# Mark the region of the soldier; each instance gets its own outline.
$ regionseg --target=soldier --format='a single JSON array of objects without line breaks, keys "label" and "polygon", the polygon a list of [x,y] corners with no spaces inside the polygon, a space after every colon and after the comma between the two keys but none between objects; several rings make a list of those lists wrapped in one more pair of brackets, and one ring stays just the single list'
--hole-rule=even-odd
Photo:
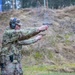
[{"label": "soldier", "polygon": [[10,24],[9,28],[6,29],[4,33],[2,42],[1,55],[1,75],[23,75],[23,73],[21,63],[22,56],[21,52],[22,48],[22,45],[28,45],[36,42],[42,38],[42,35],[39,35],[31,39],[31,37],[35,36],[35,35],[39,34],[39,33],[44,31],[47,30],[48,26],[46,25],[38,27],[30,28],[32,27],[29,28],[21,29],[21,25],[22,25],[20,22],[20,20],[16,18],[12,18],[11,20],[10,18],[9,26]]}]

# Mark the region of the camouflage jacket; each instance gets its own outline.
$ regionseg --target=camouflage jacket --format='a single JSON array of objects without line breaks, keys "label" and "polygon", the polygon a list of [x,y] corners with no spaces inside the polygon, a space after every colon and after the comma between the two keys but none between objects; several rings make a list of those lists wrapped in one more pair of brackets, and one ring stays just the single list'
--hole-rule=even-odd
[{"label": "camouflage jacket", "polygon": [[33,43],[37,41],[35,38],[31,39],[30,38],[38,34],[39,33],[41,32],[39,30],[38,32],[38,27],[36,28],[29,28],[17,30],[12,29],[11,31],[11,29],[5,30],[3,37],[2,43],[2,47],[1,52],[5,54],[6,55],[19,54],[20,54],[22,49],[22,45],[28,45]]}]

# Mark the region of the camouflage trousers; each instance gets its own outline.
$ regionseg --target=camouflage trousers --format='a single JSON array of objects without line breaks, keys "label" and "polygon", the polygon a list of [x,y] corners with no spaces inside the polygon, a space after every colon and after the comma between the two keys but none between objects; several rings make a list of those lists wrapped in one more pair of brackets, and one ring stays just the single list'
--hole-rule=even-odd
[{"label": "camouflage trousers", "polygon": [[22,66],[20,62],[14,63],[9,61],[5,63],[7,64],[3,65],[5,66],[1,68],[1,75],[23,75]]}]

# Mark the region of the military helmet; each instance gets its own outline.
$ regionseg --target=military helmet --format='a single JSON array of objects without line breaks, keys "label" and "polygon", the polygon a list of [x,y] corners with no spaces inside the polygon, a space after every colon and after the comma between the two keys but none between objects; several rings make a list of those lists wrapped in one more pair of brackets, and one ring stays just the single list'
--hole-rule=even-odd
[{"label": "military helmet", "polygon": [[20,22],[20,20],[16,18],[10,18],[10,20],[9,24],[11,29],[15,29],[16,25],[22,25]]}]

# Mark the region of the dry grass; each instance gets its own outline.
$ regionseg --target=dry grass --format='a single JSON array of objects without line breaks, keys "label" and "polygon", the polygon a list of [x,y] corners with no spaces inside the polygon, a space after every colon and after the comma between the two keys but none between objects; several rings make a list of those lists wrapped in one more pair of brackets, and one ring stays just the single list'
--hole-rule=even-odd
[{"label": "dry grass", "polygon": [[[26,63],[24,60],[23,62],[24,64],[29,65],[31,62],[31,65],[42,63],[47,64],[63,64],[68,62],[70,63],[74,63],[75,61],[75,49],[74,51],[75,47],[75,28],[74,30],[75,24],[75,6],[72,6],[64,8],[61,10],[62,9],[55,10],[57,9],[46,9],[49,22],[52,22],[52,24],[49,28],[45,33],[42,33],[46,36],[43,37],[43,39],[36,43],[29,46],[27,46],[23,47],[23,53],[25,57],[24,56],[23,60],[26,59]],[[0,20],[1,18],[0,23],[0,48],[1,46],[2,36],[5,29],[9,23],[7,22],[9,22],[9,18],[11,17],[15,17],[20,18],[23,24],[22,28],[31,27],[36,27],[41,26],[44,20],[44,8],[38,8],[40,9],[34,8],[32,9],[27,9],[17,10],[6,12],[0,14]]]}]

